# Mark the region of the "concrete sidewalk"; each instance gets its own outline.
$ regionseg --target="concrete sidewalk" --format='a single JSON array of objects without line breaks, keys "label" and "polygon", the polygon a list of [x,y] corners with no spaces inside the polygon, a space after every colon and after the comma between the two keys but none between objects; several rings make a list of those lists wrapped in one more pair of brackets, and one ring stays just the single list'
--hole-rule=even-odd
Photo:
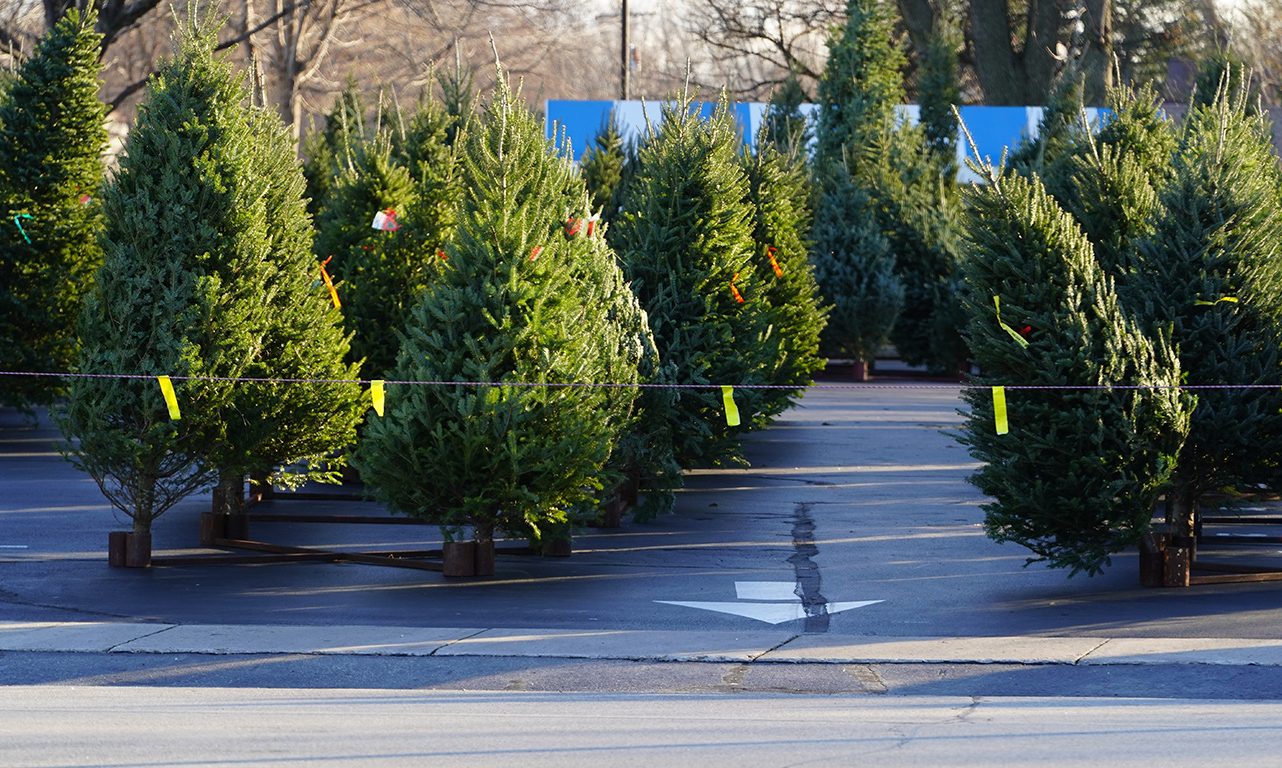
[{"label": "concrete sidewalk", "polygon": [[291,654],[376,656],[498,657],[631,660],[683,662],[893,664],[1160,665],[1172,664],[1282,667],[1282,640],[1213,638],[1009,637],[886,637],[795,633],[784,630],[746,632],[622,630],[556,630],[477,628],[425,628],[370,626],[188,625],[110,622],[0,622],[0,652],[54,652],[77,653],[256,655]]}]

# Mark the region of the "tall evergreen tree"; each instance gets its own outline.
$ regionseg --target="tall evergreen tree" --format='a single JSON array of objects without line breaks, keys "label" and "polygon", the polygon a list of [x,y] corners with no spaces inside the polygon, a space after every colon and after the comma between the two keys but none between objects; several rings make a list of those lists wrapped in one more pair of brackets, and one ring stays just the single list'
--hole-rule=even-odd
[{"label": "tall evergreen tree", "polygon": [[81,369],[103,374],[174,376],[181,419],[172,419],[154,379],[122,378],[76,380],[71,389],[64,428],[79,441],[68,448],[75,462],[96,480],[110,501],[133,520],[135,533],[148,533],[152,521],[184,496],[221,478],[228,486],[248,472],[303,462],[325,475],[324,456],[353,439],[360,393],[355,382],[308,389],[311,385],[253,385],[229,380],[242,376],[353,379],[355,370],[341,364],[346,350],[336,313],[312,286],[314,271],[302,193],[304,181],[293,157],[292,145],[280,121],[249,105],[246,86],[213,51],[217,30],[206,22],[191,21],[179,37],[178,55],[163,64],[152,81],[114,179],[105,190],[104,264],[81,316]]},{"label": "tall evergreen tree", "polygon": [[307,181],[306,194],[309,210],[314,216],[322,209],[338,175],[350,162],[355,149],[365,138],[365,123],[364,106],[359,86],[355,79],[349,76],[345,87],[336,98],[333,106],[326,117],[324,128],[318,132],[313,130],[303,142],[304,172]]},{"label": "tall evergreen tree", "polygon": [[762,298],[772,307],[774,346],[777,356],[768,367],[770,383],[799,387],[795,390],[773,390],[767,392],[763,406],[765,414],[778,414],[788,407],[804,386],[812,384],[814,372],[822,368],[825,362],[819,355],[820,334],[826,322],[826,310],[821,305],[813,268],[809,260],[810,245],[808,238],[812,223],[810,204],[811,193],[807,168],[801,156],[792,152],[786,154],[775,148],[763,132],[757,143],[757,152],[742,155],[753,213],[753,238],[756,246],[754,266],[765,289]]},{"label": "tall evergreen tree", "polygon": [[[1173,180],[1161,195],[1161,209],[1153,233],[1141,243],[1136,278],[1120,288],[1152,333],[1170,332],[1190,385],[1276,385],[1280,375],[1279,351],[1282,346],[1282,215],[1277,194],[1282,184],[1267,119],[1251,111],[1245,90],[1221,89],[1214,103],[1191,109],[1173,163]],[[1200,392],[1189,435],[1173,483],[1175,535],[1191,538],[1199,497],[1212,489],[1258,482],[1275,482],[1282,448],[1282,419],[1274,389],[1226,389]]]},{"label": "tall evergreen tree", "polygon": [[[65,372],[74,362],[76,353],[75,322],[85,293],[103,256],[96,240],[103,223],[99,191],[103,181],[102,153],[106,146],[105,108],[98,99],[100,35],[95,31],[96,12],[69,10],[45,36],[0,97],[0,206],[5,214],[0,226],[0,370]],[[26,406],[49,403],[61,389],[48,379],[0,377],[0,404]]]},{"label": "tall evergreen tree", "polygon": [[844,166],[829,166],[819,168],[818,199],[816,204],[812,256],[816,278],[825,302],[831,306],[823,346],[827,353],[854,358],[857,378],[864,378],[859,369],[873,360],[876,353],[886,341],[903,305],[903,285],[894,273],[894,259],[866,191],[854,185]]},{"label": "tall evergreen tree", "polygon": [[599,131],[592,145],[585,151],[581,163],[581,168],[591,199],[593,208],[600,211],[604,221],[612,222],[617,219],[623,191],[623,184],[627,155],[615,114],[611,112]]},{"label": "tall evergreen tree", "polygon": [[[1020,543],[1050,565],[1094,574],[1107,565],[1111,554],[1137,541],[1150,524],[1155,500],[1170,476],[1188,426],[1189,399],[1174,388],[1181,381],[1178,360],[1164,341],[1152,342],[1121,310],[1111,282],[1097,266],[1089,240],[1036,180],[1015,175],[995,178],[988,185],[973,188],[969,196],[969,253],[964,263],[969,344],[983,374],[964,395],[970,407],[962,440],[983,464],[971,481],[994,500],[985,505],[985,530],[996,540]],[[996,394],[983,385],[1005,386],[1010,384],[1103,387],[1099,389],[1043,391],[1014,390],[1005,394],[1009,433],[997,429]],[[1141,389],[1108,389],[1115,384]]]},{"label": "tall evergreen tree", "polygon": [[[448,264],[414,308],[393,375],[397,380],[477,382],[478,386],[430,384],[389,387],[385,416],[368,422],[358,461],[365,481],[393,510],[437,521],[453,536],[467,526],[478,541],[488,542],[498,530],[536,537],[567,521],[570,509],[593,497],[613,443],[629,428],[645,329],[636,325],[642,315],[599,232],[571,226],[587,212],[586,191],[580,178],[543,136],[542,124],[525,108],[502,72],[482,124],[468,131],[462,166],[464,199],[457,238],[447,246]],[[612,383],[618,387],[579,387],[566,385]]]},{"label": "tall evergreen tree", "polygon": [[[740,141],[732,123],[724,96],[711,120],[692,113],[689,92],[664,107],[662,129],[641,147],[637,174],[630,185],[624,215],[613,231],[625,272],[645,308],[663,360],[675,366],[682,384],[711,385],[768,384],[768,368],[776,356],[770,305],[764,299],[765,284],[754,267],[754,247],[747,180],[738,160]],[[683,389],[668,419],[677,442],[676,454],[682,465],[711,464],[738,458],[741,428],[765,423],[764,396],[760,390],[739,390],[734,394],[743,420],[742,426],[729,426],[721,391],[713,389]]]},{"label": "tall evergreen tree", "polygon": [[924,131],[926,144],[946,178],[950,180],[955,178],[957,167],[956,155],[958,122],[954,109],[961,101],[958,56],[963,44],[961,28],[957,18],[957,10],[946,3],[934,16],[932,30],[918,70],[917,81],[917,92],[921,123]]},{"label": "tall evergreen tree", "polygon": [[[833,209],[854,212],[870,205],[878,228],[886,237],[902,296],[873,297],[865,294],[852,298],[866,312],[877,307],[899,307],[897,324],[893,317],[879,318],[873,325],[892,327],[892,338],[901,358],[912,364],[924,363],[936,370],[954,371],[957,363],[957,334],[936,340],[935,330],[948,327],[940,318],[954,316],[956,197],[941,184],[939,165],[933,160],[922,128],[897,120],[895,108],[904,101],[903,52],[894,33],[896,17],[892,6],[879,0],[848,0],[846,25],[835,31],[829,43],[830,58],[820,83],[817,161],[820,184],[836,183],[844,166],[862,199]],[[837,286],[825,286],[820,272],[821,288],[837,308],[831,328],[834,334],[845,325],[836,319],[843,301],[836,296]],[[857,283],[866,291],[891,284],[862,277]],[[835,247],[817,259],[856,251]],[[838,225],[851,230],[862,226],[856,219]],[[854,272],[872,275],[866,266],[856,266]],[[879,335],[865,332],[866,339]],[[816,244],[824,240],[816,233]]]},{"label": "tall evergreen tree", "polygon": [[810,142],[813,137],[813,129],[800,107],[806,102],[807,96],[795,73],[791,73],[772,94],[764,115],[762,135],[758,140],[770,143],[781,153],[789,153],[803,156],[808,155]]}]

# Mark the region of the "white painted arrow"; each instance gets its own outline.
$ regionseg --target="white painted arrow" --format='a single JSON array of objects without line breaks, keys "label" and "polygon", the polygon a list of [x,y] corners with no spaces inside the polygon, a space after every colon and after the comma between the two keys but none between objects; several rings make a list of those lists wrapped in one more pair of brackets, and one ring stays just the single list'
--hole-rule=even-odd
[{"label": "white painted arrow", "polygon": [[[739,598],[770,602],[715,602],[655,600],[656,603],[680,606],[740,616],[772,624],[807,618],[806,608],[796,593],[797,585],[791,582],[736,582],[736,593]],[[825,609],[829,615],[882,602],[881,600],[826,603]]]}]

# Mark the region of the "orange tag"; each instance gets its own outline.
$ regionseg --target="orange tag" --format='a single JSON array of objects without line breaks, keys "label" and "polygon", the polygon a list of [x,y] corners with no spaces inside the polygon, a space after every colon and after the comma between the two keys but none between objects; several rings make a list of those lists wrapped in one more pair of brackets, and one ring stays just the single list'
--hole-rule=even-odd
[{"label": "orange tag", "polygon": [[534,246],[531,250],[529,258],[530,261],[534,261],[544,248],[541,246]]},{"label": "orange tag", "polygon": [[443,262],[448,261],[447,256],[444,250],[438,248],[436,254]]},{"label": "orange tag", "polygon": [[332,280],[325,267],[332,258],[332,254],[320,263],[320,270],[323,281],[329,292],[335,308],[341,308],[341,303]]},{"label": "orange tag", "polygon": [[734,283],[739,278],[739,273],[735,273],[730,282],[730,288],[735,299],[739,303],[744,303],[744,299]]},{"label": "orange tag", "polygon": [[772,246],[767,246],[767,254],[772,267],[777,278],[782,278],[783,272],[775,257],[776,248]]}]

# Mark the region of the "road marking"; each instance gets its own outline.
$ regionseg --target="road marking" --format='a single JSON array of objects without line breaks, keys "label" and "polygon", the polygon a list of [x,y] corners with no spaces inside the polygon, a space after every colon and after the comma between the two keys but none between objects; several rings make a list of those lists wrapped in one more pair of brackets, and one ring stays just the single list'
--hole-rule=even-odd
[{"label": "road marking", "polygon": [[0,549],[27,549],[30,547],[27,545],[0,545]]},{"label": "road marking", "polygon": [[[696,602],[692,601],[670,601],[658,600],[657,603],[686,607],[741,616],[774,625],[790,621],[808,618],[805,607],[799,600],[793,603]],[[833,614],[882,602],[882,600],[839,602],[827,604],[827,613]]]},{"label": "road marking", "polygon": [[797,587],[796,582],[745,582],[735,581],[737,599],[745,600],[794,601],[799,599],[796,591]]}]

